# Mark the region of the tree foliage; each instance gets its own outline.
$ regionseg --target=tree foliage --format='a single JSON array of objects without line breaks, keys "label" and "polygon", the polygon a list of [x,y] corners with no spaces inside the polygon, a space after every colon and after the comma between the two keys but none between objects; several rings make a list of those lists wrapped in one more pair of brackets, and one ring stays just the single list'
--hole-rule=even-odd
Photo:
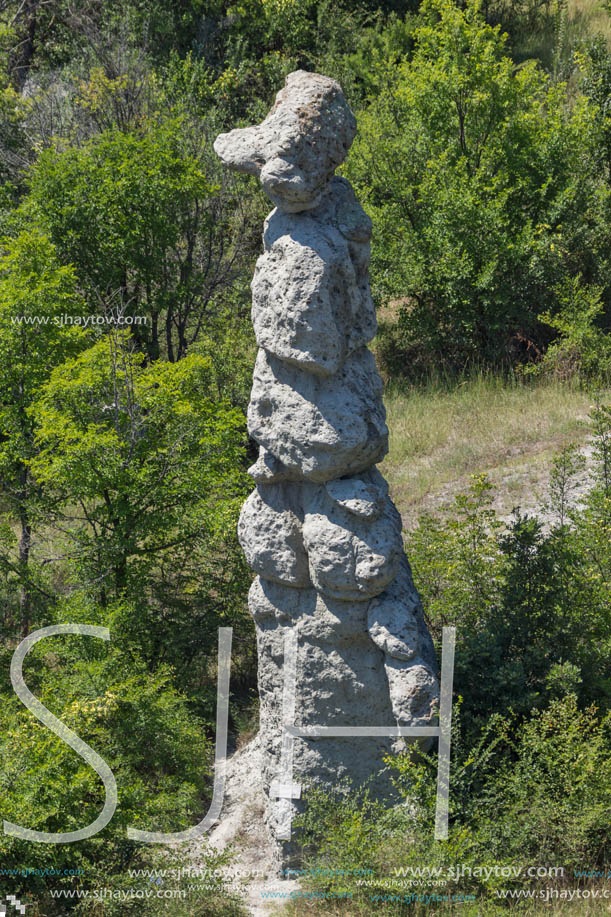
[{"label": "tree foliage", "polygon": [[412,55],[400,63],[390,84],[361,116],[361,130],[347,169],[377,228],[372,260],[378,298],[394,298],[399,305],[398,320],[381,344],[391,372],[418,373],[441,365],[451,369],[480,363],[507,365],[519,358],[538,355],[550,338],[537,319],[544,310],[554,315],[559,309],[557,286],[581,265],[580,288],[601,280],[605,306],[609,298],[607,277],[598,274],[604,264],[595,217],[605,191],[597,186],[591,147],[594,112],[583,99],[569,106],[563,86],[554,85],[533,60],[516,69],[500,30],[484,23],[474,2],[463,10],[446,0],[432,0],[423,6]]},{"label": "tree foliage", "polygon": [[106,130],[82,147],[43,151],[31,175],[31,192],[27,202],[55,242],[65,262],[73,264],[82,283],[90,290],[90,300],[139,320],[132,325],[137,340],[152,360],[163,354],[171,361],[182,358],[200,333],[212,302],[231,282],[236,252],[231,243],[234,225],[213,178],[208,175],[204,142],[199,150],[185,150],[180,137],[187,128],[180,117],[158,124],[150,124],[144,133],[126,133],[117,129]]}]

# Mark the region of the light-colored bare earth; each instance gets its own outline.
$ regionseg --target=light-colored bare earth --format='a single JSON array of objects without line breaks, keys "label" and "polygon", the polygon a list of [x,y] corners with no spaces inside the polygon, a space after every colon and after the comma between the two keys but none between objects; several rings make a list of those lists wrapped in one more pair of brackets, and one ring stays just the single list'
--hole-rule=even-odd
[{"label": "light-colored bare earth", "polygon": [[[547,530],[556,520],[554,514],[549,505],[549,487],[554,451],[544,444],[539,450],[516,450],[501,468],[489,469],[486,473],[494,488],[493,508],[501,520],[509,522],[517,508],[522,515],[536,516]],[[452,503],[456,495],[467,490],[471,481],[468,475],[451,482],[443,484],[423,497],[419,507],[419,513],[426,512],[435,513]],[[592,481],[593,445],[587,441],[578,451],[586,460],[585,468],[576,475],[570,487],[569,501],[572,506],[578,506],[589,489]],[[404,525],[411,529],[417,524],[417,516],[411,512],[404,512]]]},{"label": "light-colored bare earth", "polygon": [[[280,878],[279,861],[263,820],[263,796],[259,738],[255,738],[228,757],[224,800],[219,822],[202,842],[191,847],[192,866],[196,867],[204,864],[207,848],[211,847],[217,851],[230,851],[232,855],[227,874],[232,876],[231,889],[238,892],[250,917],[270,917],[279,912],[282,900],[287,901],[289,893],[299,891],[299,882],[293,879]],[[283,894],[283,899],[264,898],[274,893]]]},{"label": "light-colored bare earth", "polygon": [[[494,488],[494,507],[501,518],[509,519],[515,506],[549,524],[551,517],[545,506],[554,456],[574,442],[592,465],[591,427],[588,417],[596,401],[609,402],[610,392],[604,391],[596,396],[555,383],[532,386],[507,386],[493,378],[478,378],[451,391],[413,390],[402,393],[388,393],[386,398],[387,420],[390,431],[390,451],[380,468],[389,481],[391,495],[401,513],[405,530],[414,529],[422,512],[437,513],[458,494],[467,491],[474,475],[485,473]],[[580,475],[575,499],[587,489],[590,474],[587,469]]]}]

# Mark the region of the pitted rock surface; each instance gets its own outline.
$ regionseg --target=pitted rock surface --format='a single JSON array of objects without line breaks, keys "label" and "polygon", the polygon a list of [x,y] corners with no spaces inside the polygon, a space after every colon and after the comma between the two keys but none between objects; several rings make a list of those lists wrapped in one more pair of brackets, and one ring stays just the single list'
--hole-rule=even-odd
[{"label": "pitted rock surface", "polygon": [[371,637],[385,654],[400,660],[412,661],[420,654],[431,668],[435,668],[435,658],[432,642],[425,625],[423,609],[417,592],[414,586],[410,566],[406,556],[402,554],[398,573],[386,590],[370,602],[368,614],[368,626]]},{"label": "pitted rock surface", "polygon": [[316,210],[298,214],[288,214],[275,209],[266,222],[264,233],[265,252],[258,260],[252,285],[253,297],[252,319],[258,345],[281,359],[307,370],[325,375],[337,373],[348,354],[368,343],[375,335],[377,323],[368,280],[370,221],[356,200],[350,186],[344,179],[335,178]]},{"label": "pitted rock surface", "polygon": [[346,358],[338,373],[330,377],[317,375],[297,368],[260,349],[255,364],[250,404],[248,410],[248,429],[250,436],[272,454],[296,476],[323,483],[348,474],[358,474],[381,460],[388,450],[388,431],[382,399],[382,383],[377,371],[373,354],[365,347]]},{"label": "pitted rock surface", "polygon": [[315,206],[337,167],[343,162],[356,133],[356,121],[344,98],[340,85],[328,77],[297,70],[287,77],[285,86],[277,95],[274,107],[261,124],[219,135],[214,144],[215,152],[228,167],[259,177],[264,190],[277,206],[291,213]]},{"label": "pitted rock surface", "polygon": [[398,571],[403,550],[401,534],[401,518],[390,498],[386,499],[383,513],[374,518],[358,516],[340,504],[331,499],[326,488],[319,487],[305,504],[303,538],[309,561],[311,578],[315,587],[323,594],[343,600],[363,601],[378,595],[391,583]]},{"label": "pitted rock surface", "polygon": [[368,519],[376,519],[384,510],[388,493],[388,484],[377,469],[373,468],[358,477],[350,477],[337,479],[326,484],[326,491],[333,501],[354,515]]},{"label": "pitted rock surface", "polygon": [[357,126],[337,81],[299,70],[290,75],[263,123],[218,136],[214,148],[227,167],[257,175],[275,207],[264,225],[264,248],[254,275],[252,319],[259,348],[248,414],[248,431],[261,450],[249,472],[258,486],[243,506],[238,534],[250,566],[258,574],[249,592],[249,607],[256,625],[259,664],[260,734],[267,823],[274,838],[285,836],[293,814],[307,806],[307,788],[299,800],[270,798],[271,782],[316,784],[333,791],[345,780],[354,785],[368,783],[373,796],[391,801],[394,789],[383,756],[406,747],[403,739],[352,737],[297,737],[292,740],[292,771],[287,774],[286,737],[283,743],[283,706],[288,675],[284,639],[297,635],[295,726],[422,726],[434,724],[439,693],[434,650],[402,543],[400,517],[388,495],[388,486],[375,466],[386,455],[388,436],[379,374],[368,345],[377,327],[368,278],[371,225],[347,181],[332,174],[345,159]]},{"label": "pitted rock surface", "polygon": [[308,570],[308,559],[303,541],[303,512],[300,488],[284,483],[259,485],[243,506],[238,526],[238,536],[248,562],[255,572],[272,580],[298,587],[312,586]]}]

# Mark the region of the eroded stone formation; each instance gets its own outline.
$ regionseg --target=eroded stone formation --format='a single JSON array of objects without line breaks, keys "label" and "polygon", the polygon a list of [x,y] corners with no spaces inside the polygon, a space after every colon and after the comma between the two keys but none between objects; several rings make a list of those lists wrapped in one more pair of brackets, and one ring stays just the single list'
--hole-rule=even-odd
[{"label": "eroded stone formation", "polygon": [[[280,773],[285,634],[297,626],[298,642],[295,726],[427,726],[433,721],[438,693],[435,657],[403,547],[401,518],[388,495],[388,486],[375,466],[386,454],[388,437],[380,378],[367,344],[375,334],[376,320],[368,279],[370,223],[346,179],[334,176],[355,137],[356,123],[337,81],[299,70],[289,75],[270,114],[261,124],[218,136],[214,149],[228,167],[258,176],[275,207],[264,224],[264,249],[254,274],[252,318],[259,348],[248,415],[248,431],[261,448],[259,458],[249,471],[257,485],[240,514],[239,536],[249,564],[257,574],[248,601],[257,628],[264,787],[267,792]],[[389,792],[382,758],[403,741],[384,738],[320,737],[294,741],[294,778],[330,787],[347,778],[359,785],[374,775],[373,793]],[[270,798],[266,817],[273,834],[282,836],[286,808]]]}]

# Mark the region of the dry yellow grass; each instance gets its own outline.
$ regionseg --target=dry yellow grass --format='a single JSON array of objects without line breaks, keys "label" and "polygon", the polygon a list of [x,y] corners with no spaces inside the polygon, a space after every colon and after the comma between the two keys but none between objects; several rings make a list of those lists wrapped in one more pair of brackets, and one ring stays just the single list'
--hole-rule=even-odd
[{"label": "dry yellow grass", "polygon": [[467,487],[471,473],[487,472],[499,488],[498,509],[510,512],[512,505],[529,500],[545,478],[552,456],[570,441],[585,442],[588,434],[587,417],[594,399],[592,395],[567,385],[552,383],[531,385],[509,384],[493,377],[481,377],[461,383],[452,390],[432,389],[401,392],[388,391],[385,398],[390,436],[389,453],[381,467],[391,486],[391,493],[403,516],[405,527],[412,527],[420,513],[452,498],[453,494]]},{"label": "dry yellow grass", "polygon": [[611,45],[611,17],[601,0],[568,0],[568,11],[571,28],[582,37],[603,35]]}]

